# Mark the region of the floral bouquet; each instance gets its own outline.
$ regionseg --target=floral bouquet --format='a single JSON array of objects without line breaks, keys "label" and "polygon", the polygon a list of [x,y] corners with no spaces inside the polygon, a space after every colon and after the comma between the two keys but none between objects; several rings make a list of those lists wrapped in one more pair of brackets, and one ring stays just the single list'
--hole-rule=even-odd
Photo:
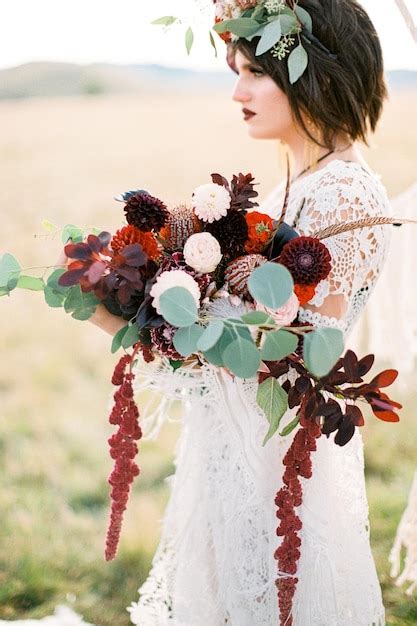
[{"label": "floral bouquet", "polygon": [[[251,174],[238,174],[229,181],[219,174],[211,174],[212,182],[195,188],[191,203],[168,208],[164,202],[141,189],[124,193],[115,200],[122,202],[127,223],[113,234],[95,229],[86,237],[75,225],[66,225],[63,234],[64,251],[70,262],[67,268],[55,269],[46,280],[25,275],[18,261],[8,252],[0,258],[0,295],[8,295],[16,287],[43,291],[48,306],[62,307],[76,319],[88,320],[100,303],[127,323],[113,338],[112,351],[124,350],[111,379],[117,388],[109,420],[118,430],[109,438],[110,454],[116,463],[109,477],[112,505],[105,552],[107,561],[115,557],[132,481],[141,472],[135,461],[142,432],[132,384],[139,351],[147,363],[159,355],[168,358],[174,370],[190,360],[227,368],[233,377],[258,379],[257,401],[270,425],[262,445],[279,431],[280,421],[287,409],[298,407],[294,420],[278,433],[283,437],[298,429],[285,458],[284,485],[276,495],[278,526],[276,534],[284,539],[275,554],[279,571],[289,574],[276,579],[282,622],[288,618],[295,589],[301,525],[296,509],[302,502],[301,478],[312,476],[311,452],[316,449],[316,438],[335,433],[334,443],[343,447],[365,421],[356,401],[367,401],[377,418],[394,423],[400,419],[394,409],[402,407],[381,390],[397,379],[397,370],[386,370],[365,383],[363,378],[373,366],[373,354],[360,359],[349,349],[343,357],[343,336],[341,330],[303,325],[297,318],[299,307],[312,299],[319,282],[328,276],[333,264],[323,238],[366,225],[412,222],[398,218],[373,218],[335,225],[311,236],[302,236],[284,222],[289,192],[289,173],[283,210],[278,221],[255,210],[257,194]],[[278,380],[292,368],[297,375],[292,383],[287,377],[281,386]]]}]

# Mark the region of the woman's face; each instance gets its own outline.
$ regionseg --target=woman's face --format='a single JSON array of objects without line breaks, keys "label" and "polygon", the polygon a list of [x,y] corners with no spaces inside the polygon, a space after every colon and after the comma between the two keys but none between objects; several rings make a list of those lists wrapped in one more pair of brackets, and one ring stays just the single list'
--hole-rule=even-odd
[{"label": "woman's face", "polygon": [[245,121],[248,125],[250,137],[260,139],[278,139],[287,142],[296,130],[287,96],[277,85],[269,75],[264,73],[260,66],[254,64],[237,49],[234,58],[234,62],[238,76],[232,98],[242,106],[242,110],[246,109],[254,113],[253,115],[243,113]]}]

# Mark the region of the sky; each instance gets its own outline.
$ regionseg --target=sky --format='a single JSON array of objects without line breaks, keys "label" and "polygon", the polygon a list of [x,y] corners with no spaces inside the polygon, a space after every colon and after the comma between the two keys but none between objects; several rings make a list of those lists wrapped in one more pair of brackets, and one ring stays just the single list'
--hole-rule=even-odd
[{"label": "sky", "polygon": [[[225,47],[219,37],[214,34],[218,50],[217,60],[209,42],[208,31],[211,25],[212,5],[210,0],[8,0],[3,0],[0,25],[0,69],[35,61],[61,61],[85,64],[97,62],[106,62],[118,64],[152,63],[196,69],[225,70]],[[394,0],[362,0],[363,5],[370,15],[381,38],[387,69],[417,69],[417,46],[407,28]],[[153,19],[166,15],[180,16],[184,22],[166,33],[163,27],[149,24]],[[187,56],[184,44],[184,31],[192,19],[196,36],[191,56]],[[415,21],[417,22],[417,0],[406,0]]]}]

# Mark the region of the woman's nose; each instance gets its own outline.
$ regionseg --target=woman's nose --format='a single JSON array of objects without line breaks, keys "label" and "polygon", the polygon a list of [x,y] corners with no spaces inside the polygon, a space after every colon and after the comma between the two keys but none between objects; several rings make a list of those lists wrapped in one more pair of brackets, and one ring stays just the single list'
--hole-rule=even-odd
[{"label": "woman's nose", "polygon": [[233,101],[245,103],[249,102],[251,98],[251,96],[248,90],[244,88],[240,80],[238,80],[233,91],[232,98]]}]

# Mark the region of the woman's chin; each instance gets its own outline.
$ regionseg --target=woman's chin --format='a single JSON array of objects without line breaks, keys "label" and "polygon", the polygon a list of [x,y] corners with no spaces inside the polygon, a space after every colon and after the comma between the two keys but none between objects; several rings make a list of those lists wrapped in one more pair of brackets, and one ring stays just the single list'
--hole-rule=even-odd
[{"label": "woman's chin", "polygon": [[269,130],[265,128],[257,127],[254,125],[249,124],[248,131],[249,136],[255,139],[276,139],[277,137],[276,133],[274,133]]}]

